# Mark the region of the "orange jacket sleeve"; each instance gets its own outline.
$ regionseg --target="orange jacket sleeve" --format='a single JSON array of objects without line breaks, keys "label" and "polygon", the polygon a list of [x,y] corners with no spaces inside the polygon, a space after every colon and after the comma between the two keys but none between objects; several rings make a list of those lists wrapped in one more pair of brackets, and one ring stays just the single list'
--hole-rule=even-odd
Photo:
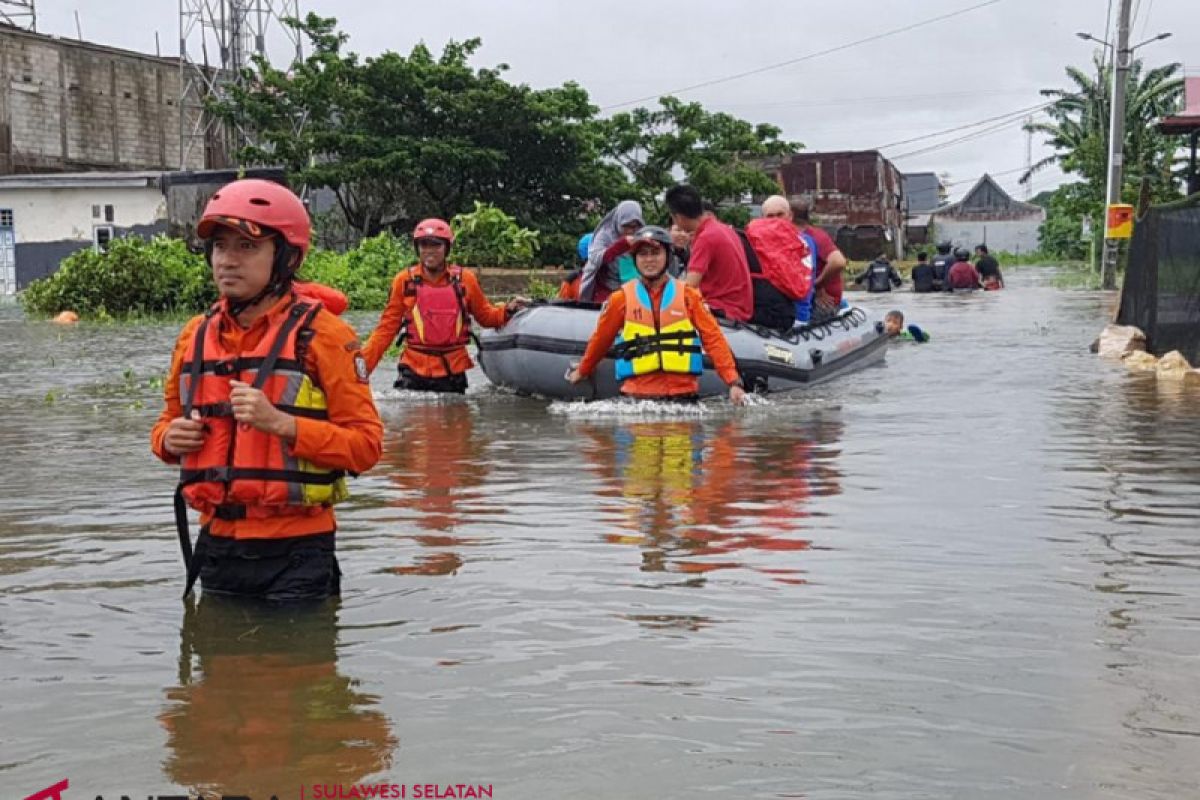
[{"label": "orange jacket sleeve", "polygon": [[624,325],[625,317],[625,294],[619,291],[609,296],[603,307],[595,330],[590,338],[584,355],[578,368],[581,375],[587,377],[591,375],[599,363],[607,354]]},{"label": "orange jacket sleeve", "polygon": [[410,310],[413,300],[405,296],[405,288],[408,281],[408,270],[404,269],[394,278],[386,307],[382,313],[379,322],[369,338],[368,342],[362,349],[362,354],[365,358],[368,371],[373,372],[385,353],[396,340],[405,317]]},{"label": "orange jacket sleeve", "polygon": [[468,311],[474,320],[484,327],[491,328],[498,328],[504,325],[508,317],[504,304],[492,304],[486,297],[474,272],[470,270],[463,270],[462,281]]},{"label": "orange jacket sleeve", "polygon": [[180,378],[183,360],[189,344],[204,316],[197,316],[188,322],[182,330],[176,342],[168,375],[163,384],[164,406],[151,431],[151,450],[160,459],[168,464],[179,464],[179,458],[165,451],[164,442],[166,433],[171,421],[182,415],[182,403],[180,395]]},{"label": "orange jacket sleeve", "polygon": [[725,384],[732,385],[740,378],[733,354],[715,318],[705,304],[700,292],[688,286],[685,290],[685,302],[691,321],[699,333],[704,350],[710,357],[718,375]]},{"label": "orange jacket sleeve", "polygon": [[350,324],[323,310],[315,319],[313,325],[315,331],[308,354],[308,365],[314,372],[326,396],[328,411],[328,420],[296,417],[296,438],[291,447],[291,454],[324,467],[361,473],[375,465],[381,455],[383,427],[374,403],[366,372],[365,356],[358,348],[358,339]]}]

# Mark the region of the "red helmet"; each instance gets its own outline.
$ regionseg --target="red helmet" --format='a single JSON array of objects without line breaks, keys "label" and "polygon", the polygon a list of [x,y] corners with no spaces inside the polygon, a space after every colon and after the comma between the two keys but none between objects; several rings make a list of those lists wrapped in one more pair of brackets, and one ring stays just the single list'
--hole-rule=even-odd
[{"label": "red helmet", "polygon": [[413,232],[413,241],[428,238],[434,238],[443,240],[449,245],[453,243],[454,237],[451,227],[446,221],[438,218],[428,218],[418,223]]},{"label": "red helmet", "polygon": [[204,239],[211,238],[215,225],[224,225],[232,227],[253,238],[261,238],[272,235],[261,228],[269,228],[280,233],[289,244],[299,249],[302,256],[308,251],[311,239],[311,223],[308,213],[300,199],[290,190],[278,183],[261,179],[243,179],[232,182],[221,188],[211,197],[197,226],[197,234]]}]

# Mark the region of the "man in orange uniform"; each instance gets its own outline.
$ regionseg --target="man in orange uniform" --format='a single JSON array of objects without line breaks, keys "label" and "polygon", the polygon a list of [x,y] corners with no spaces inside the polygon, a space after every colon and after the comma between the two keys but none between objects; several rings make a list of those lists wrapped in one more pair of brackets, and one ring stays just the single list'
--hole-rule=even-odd
[{"label": "man in orange uniform", "polygon": [[387,306],[363,350],[369,372],[373,371],[398,334],[405,345],[398,367],[399,375],[394,384],[396,388],[422,391],[464,393],[467,386],[466,373],[473,365],[466,346],[471,338],[470,319],[488,328],[499,328],[528,301],[517,297],[503,305],[493,305],[486,298],[474,272],[446,262],[453,242],[453,233],[448,223],[440,219],[426,219],[416,226],[412,239],[420,262],[396,275],[391,288]]},{"label": "man in orange uniform", "polygon": [[[364,472],[375,464],[381,454],[382,426],[374,403],[355,331],[292,282],[309,246],[311,229],[306,208],[291,191],[268,180],[235,180],[212,195],[198,226],[221,298],[208,312],[189,321],[178,338],[164,392],[165,406],[151,434],[152,451],[165,462],[182,466],[176,498],[176,520],[188,573],[187,594],[198,577],[205,591],[283,601],[321,599],[338,593],[340,572],[335,555],[335,521],[332,505],[347,496],[344,474]],[[185,503],[200,511],[201,530],[193,553]]]},{"label": "man in orange uniform", "polygon": [[700,343],[711,358],[719,376],[729,387],[729,399],[739,406],[745,402],[745,394],[733,355],[715,319],[696,290],[668,274],[667,268],[672,241],[669,233],[658,226],[647,226],[635,234],[631,247],[639,277],[628,282],[607,300],[580,364],[567,375],[567,380],[576,384],[589,377],[620,335],[618,347],[617,374],[623,394],[640,399],[691,399],[697,396],[703,365]]}]

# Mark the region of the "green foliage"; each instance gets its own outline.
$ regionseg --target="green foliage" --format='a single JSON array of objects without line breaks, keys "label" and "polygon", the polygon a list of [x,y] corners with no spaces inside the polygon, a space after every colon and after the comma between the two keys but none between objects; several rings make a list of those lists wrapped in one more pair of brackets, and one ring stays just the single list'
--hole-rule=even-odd
[{"label": "green foliage", "polygon": [[359,243],[358,247],[343,254],[320,250],[311,252],[300,269],[300,278],[333,286],[346,294],[352,309],[377,309],[385,307],[392,281],[397,273],[415,261],[411,240],[398,238],[388,233],[382,233]]},{"label": "green foliage", "polygon": [[479,39],[448,43],[437,57],[422,43],[405,56],[390,51],[365,59],[343,50],[347,37],[335,30],[336,20],[311,15],[292,24],[310,41],[309,56],[286,73],[259,59],[248,73],[248,88],[233,87],[231,97],[215,109],[220,116],[257,132],[259,144],[239,153],[245,163],[284,165],[295,182],[332,189],[349,223],[364,236],[387,230],[403,235],[421,218],[471,212],[473,201],[503,206],[523,226],[544,230],[546,220],[582,221],[590,204],[611,202],[622,180],[618,167],[600,160],[601,128],[586,92],[575,84],[539,90],[503,80],[507,65],[477,69],[468,62],[481,45]]},{"label": "green foliage", "polygon": [[1040,249],[1044,255],[1055,259],[1080,260],[1088,257],[1091,243],[1082,237],[1083,219],[1090,219],[1093,232],[1098,236],[1102,228],[1103,201],[1094,197],[1088,186],[1080,183],[1063,184],[1052,192],[1046,202],[1047,216],[1039,230]]},{"label": "green foliage", "polygon": [[526,291],[526,295],[535,300],[550,300],[556,298],[560,287],[552,281],[534,276],[529,279]]},{"label": "green foliage", "polygon": [[604,153],[625,169],[633,181],[635,198],[640,200],[649,220],[665,220],[665,208],[659,203],[663,193],[683,175],[705,198],[714,202],[739,201],[747,194],[768,194],[778,191],[778,185],[763,171],[762,162],[768,158],[788,155],[800,149],[800,144],[779,140],[780,128],[764,124],[756,125],[724,113],[706,111],[699,103],[687,103],[670,96],[660,98],[658,110],[640,108],[614,115],[605,124],[606,131]]},{"label": "green foliage", "polygon": [[539,245],[537,232],[522,227],[511,217],[499,208],[476,201],[472,212],[455,216],[450,223],[455,236],[453,260],[465,266],[478,267],[527,267],[532,264]]},{"label": "green foliage", "polygon": [[[625,198],[640,199],[650,220],[664,222],[661,194],[681,175],[717,203],[778,190],[762,168],[763,160],[793,152],[800,146],[779,140],[780,131],[665,96],[655,110],[640,108],[603,120],[584,89],[573,83],[541,90],[504,80],[507,65],[476,69],[470,62],[481,45],[480,39],[448,43],[437,56],[421,43],[404,56],[391,51],[365,59],[346,49],[347,37],[336,29],[336,20],[312,15],[289,22],[309,41],[308,56],[285,73],[259,58],[246,73],[247,83],[231,86],[228,98],[212,107],[217,116],[255,133],[256,144],[239,152],[241,163],[284,165],[294,183],[331,189],[348,224],[359,237],[389,231],[404,236],[419,219],[473,214],[474,202],[505,209],[518,226],[540,232],[536,255],[543,263],[570,264],[576,240],[597,222],[599,213]],[[317,220],[323,244],[340,249],[352,240],[331,220]]]},{"label": "green foliage", "polygon": [[[1030,180],[1033,174],[1051,164],[1058,164],[1064,171],[1084,179],[1082,192],[1098,207],[1104,204],[1107,175],[1109,123],[1113,65],[1097,58],[1090,73],[1072,66],[1065,70],[1074,88],[1041,90],[1041,94],[1054,102],[1045,112],[1049,120],[1028,124],[1026,130],[1043,134],[1055,152],[1035,164],[1022,178],[1022,182]],[[1142,61],[1135,60],[1131,63],[1126,94],[1125,140],[1123,144],[1124,167],[1122,197],[1134,197],[1143,178],[1150,180],[1152,200],[1163,201],[1179,197],[1179,182],[1174,167],[1181,139],[1162,134],[1156,126],[1157,119],[1177,111],[1182,99],[1183,82],[1179,74],[1182,66],[1176,62],[1144,71]]]},{"label": "green foliage", "polygon": [[148,242],[135,236],[113,240],[105,254],[86,248],[69,255],[53,275],[33,282],[21,295],[21,303],[27,311],[36,314],[51,315],[63,310],[73,310],[82,317],[100,318],[163,313],[202,309],[216,300],[216,292],[210,271],[202,256],[189,252],[182,241],[160,236]]}]

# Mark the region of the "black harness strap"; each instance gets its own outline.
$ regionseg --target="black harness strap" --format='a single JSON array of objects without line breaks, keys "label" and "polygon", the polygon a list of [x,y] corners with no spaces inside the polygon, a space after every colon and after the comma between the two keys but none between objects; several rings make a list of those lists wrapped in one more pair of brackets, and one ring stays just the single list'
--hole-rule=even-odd
[{"label": "black harness strap", "polygon": [[619,343],[611,349],[610,354],[615,358],[629,360],[659,352],[669,352],[686,354],[701,353],[703,348],[695,342],[698,335],[694,332],[677,331],[641,336]]},{"label": "black harness strap", "polygon": [[[341,472],[325,474],[286,470],[235,470],[231,466],[201,470],[181,470],[179,483],[174,496],[174,511],[178,538],[186,570],[185,598],[190,594],[198,578],[204,550],[202,542],[194,549],[191,542],[186,503],[183,493],[184,487],[192,483],[208,481],[229,482],[238,477],[330,485],[345,474]],[[205,362],[203,357],[204,343],[209,324],[221,307],[215,304],[207,313],[196,334],[196,342],[189,368],[189,386],[183,405],[183,417],[189,418],[192,410],[199,410],[202,416],[232,416],[231,405],[227,402],[194,406],[201,373],[208,371],[218,374],[230,374],[258,359],[235,360],[231,362]],[[260,361],[253,386],[260,390],[280,362],[279,356],[292,331],[300,324],[308,326],[322,307],[318,304],[295,303],[265,359]],[[326,419],[327,413],[313,410],[322,417]]]},{"label": "black harness strap", "polygon": [[306,326],[311,323],[312,319],[320,310],[320,306],[301,303],[296,303],[289,311],[288,319],[284,323],[271,346],[265,359],[256,374],[253,388],[261,390],[267,380],[275,369],[281,352],[292,331],[302,323]]}]

